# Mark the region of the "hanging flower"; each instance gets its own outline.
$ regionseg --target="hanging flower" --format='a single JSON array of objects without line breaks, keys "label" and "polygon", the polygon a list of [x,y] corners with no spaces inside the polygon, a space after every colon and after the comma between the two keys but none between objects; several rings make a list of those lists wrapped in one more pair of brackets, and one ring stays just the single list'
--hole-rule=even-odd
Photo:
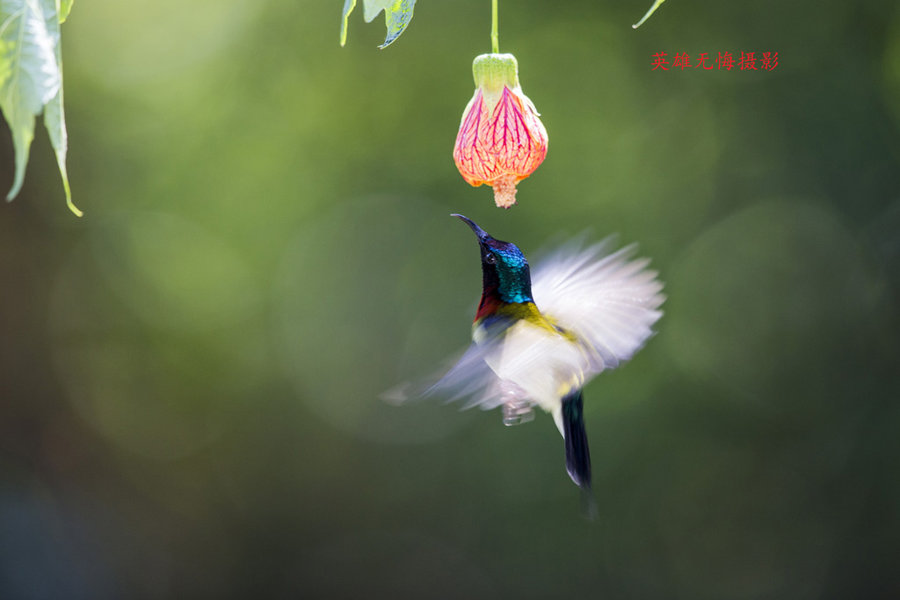
[{"label": "hanging flower", "polygon": [[472,186],[487,184],[493,187],[497,207],[508,208],[515,204],[516,183],[531,174],[545,158],[548,145],[547,133],[532,102],[522,91],[518,81],[516,58],[511,54],[494,53],[477,56],[473,63],[473,72],[476,88],[474,96],[464,111],[453,154],[456,165],[465,180]]}]

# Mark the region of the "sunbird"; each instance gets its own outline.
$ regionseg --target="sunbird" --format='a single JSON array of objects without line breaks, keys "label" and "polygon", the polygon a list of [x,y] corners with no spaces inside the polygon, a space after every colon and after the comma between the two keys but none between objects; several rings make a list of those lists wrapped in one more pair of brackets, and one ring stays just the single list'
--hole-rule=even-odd
[{"label": "sunbird", "polygon": [[[513,425],[532,420],[535,405],[551,414],[565,441],[566,469],[573,482],[589,494],[591,487],[591,462],[583,409],[583,388],[594,376],[627,360],[653,335],[652,327],[663,314],[658,309],[665,299],[656,271],[648,270],[649,259],[630,259],[636,250],[634,244],[609,254],[610,240],[589,246],[564,246],[535,266],[533,276],[524,254],[515,244],[495,239],[465,215],[452,214],[466,223],[478,238],[483,281],[482,294],[472,327],[473,343],[454,366],[434,384],[422,391],[421,396],[440,395],[452,400],[470,397],[464,408],[478,406],[485,410],[502,407],[504,424]],[[409,396],[407,389],[390,392],[389,399],[401,400]]]}]

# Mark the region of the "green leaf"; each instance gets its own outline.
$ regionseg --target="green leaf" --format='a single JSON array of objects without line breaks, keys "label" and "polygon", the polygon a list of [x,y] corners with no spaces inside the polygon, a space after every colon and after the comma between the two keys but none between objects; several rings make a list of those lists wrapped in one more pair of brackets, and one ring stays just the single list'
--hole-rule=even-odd
[{"label": "green leaf", "polygon": [[[60,75],[60,85],[57,93],[44,107],[44,124],[47,131],[56,156],[59,171],[62,179],[67,205],[76,216],[82,217],[84,213],[76,207],[72,200],[66,165],[67,145],[68,141],[63,100],[62,71],[62,61],[60,40],[61,36],[60,25],[68,14],[71,8],[72,0],[65,2],[58,0],[41,0],[44,6],[48,32],[54,41],[55,53]],[[55,8],[54,3],[59,3],[60,11],[57,15]],[[65,15],[62,11],[65,3]]]},{"label": "green leaf", "polygon": [[60,24],[64,23],[68,16],[71,10],[74,0],[60,0],[60,4],[58,16],[58,21]]},{"label": "green leaf", "polygon": [[65,165],[67,142],[63,105],[61,58],[60,47],[60,22],[71,8],[72,0],[0,0],[0,107],[11,131],[15,153],[15,172],[13,185],[7,196],[7,200],[13,200],[21,190],[35,127],[35,117],[43,111],[45,125],[55,152],[69,207],[78,217],[82,214],[72,203]]},{"label": "green leaf", "polygon": [[[385,14],[387,32],[385,42],[378,47],[382,49],[389,45],[401,35],[411,21],[416,0],[362,0],[364,11],[364,21],[371,22],[383,10]],[[342,16],[342,23],[340,37],[341,46],[345,45],[347,35],[348,19],[350,14],[356,6],[357,0],[345,0]]]}]

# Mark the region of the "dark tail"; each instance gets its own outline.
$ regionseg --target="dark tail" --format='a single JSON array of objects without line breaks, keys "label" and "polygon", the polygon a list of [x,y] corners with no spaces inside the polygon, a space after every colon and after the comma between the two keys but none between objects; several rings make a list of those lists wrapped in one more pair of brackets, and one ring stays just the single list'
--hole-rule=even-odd
[{"label": "dark tail", "polygon": [[564,397],[562,401],[562,418],[565,441],[567,471],[574,482],[585,491],[590,491],[591,485],[591,464],[590,455],[583,415],[583,401],[582,390],[578,389]]}]

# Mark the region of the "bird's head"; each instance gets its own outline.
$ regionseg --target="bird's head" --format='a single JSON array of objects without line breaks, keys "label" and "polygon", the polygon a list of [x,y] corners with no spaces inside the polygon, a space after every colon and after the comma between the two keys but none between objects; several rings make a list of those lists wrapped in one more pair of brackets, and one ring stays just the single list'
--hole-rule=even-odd
[{"label": "bird's head", "polygon": [[528,263],[522,252],[515,244],[495,239],[487,233],[471,220],[461,214],[452,214],[468,224],[478,238],[482,264],[484,294],[496,294],[503,302],[512,303],[532,302],[530,272]]}]

